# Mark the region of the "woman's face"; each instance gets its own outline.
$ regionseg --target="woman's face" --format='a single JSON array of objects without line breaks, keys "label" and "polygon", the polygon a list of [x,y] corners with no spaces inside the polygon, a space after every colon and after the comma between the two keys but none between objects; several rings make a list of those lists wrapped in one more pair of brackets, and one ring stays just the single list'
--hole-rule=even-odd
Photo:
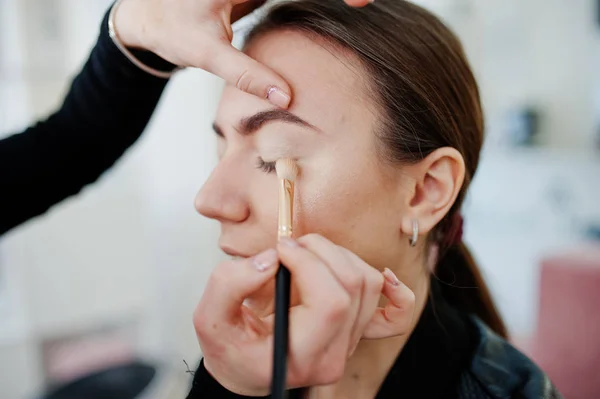
[{"label": "woman's face", "polygon": [[256,39],[246,50],[248,55],[276,71],[291,84],[294,99],[288,111],[274,109],[270,103],[229,86],[224,89],[215,120],[220,161],[196,197],[196,209],[204,216],[218,220],[221,225],[220,247],[227,254],[247,257],[275,246],[277,235],[278,181],[273,163],[280,158],[295,159],[300,170],[295,184],[294,233],[296,237],[309,233],[319,233],[337,244],[349,249],[377,268],[393,267],[401,261],[400,257],[407,245],[407,239],[400,232],[401,221],[409,193],[401,187],[408,176],[398,169],[383,165],[377,157],[374,130],[378,116],[367,95],[363,71],[348,57],[325,47],[297,32],[276,32]]}]

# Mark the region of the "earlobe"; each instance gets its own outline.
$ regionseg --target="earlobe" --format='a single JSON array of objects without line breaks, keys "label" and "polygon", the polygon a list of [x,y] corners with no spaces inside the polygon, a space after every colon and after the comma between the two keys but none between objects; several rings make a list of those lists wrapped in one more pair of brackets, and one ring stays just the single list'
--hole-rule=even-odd
[{"label": "earlobe", "polygon": [[412,240],[413,228],[412,219],[417,219],[419,234],[426,234],[430,231],[439,223],[452,207],[461,189],[464,180],[465,170],[464,160],[461,154],[454,148],[444,147],[433,152],[425,158],[413,169],[415,180],[414,194],[410,200],[407,216],[402,223],[403,233],[408,235]]}]

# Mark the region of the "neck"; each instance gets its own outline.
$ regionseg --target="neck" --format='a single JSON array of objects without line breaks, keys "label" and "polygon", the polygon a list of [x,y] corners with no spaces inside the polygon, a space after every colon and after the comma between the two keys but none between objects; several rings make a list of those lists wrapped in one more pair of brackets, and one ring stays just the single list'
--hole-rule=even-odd
[{"label": "neck", "polygon": [[[397,268],[393,270],[400,279],[411,288],[415,295],[416,300],[414,316],[409,333],[399,336],[377,340],[362,340],[358,345],[355,351],[348,361],[346,367],[346,371],[341,381],[335,384],[311,388],[308,395],[308,399],[346,399],[375,397],[379,389],[416,326],[427,302],[429,290],[429,273],[425,267],[419,269],[415,272],[415,268]],[[383,298],[381,304],[385,304]],[[412,269],[412,274],[408,271]]]}]

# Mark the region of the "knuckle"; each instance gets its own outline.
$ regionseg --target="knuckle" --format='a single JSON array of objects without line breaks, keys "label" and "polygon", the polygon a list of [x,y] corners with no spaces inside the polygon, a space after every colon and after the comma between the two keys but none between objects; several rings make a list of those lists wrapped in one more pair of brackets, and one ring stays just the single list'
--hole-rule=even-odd
[{"label": "knuckle", "polygon": [[227,286],[230,279],[231,273],[228,271],[232,268],[231,261],[224,261],[217,265],[218,266],[214,269],[209,278],[208,284],[219,287],[223,286]]},{"label": "knuckle", "polygon": [[339,382],[343,378],[345,371],[345,361],[344,357],[339,359],[329,360],[329,359],[323,362],[323,367],[319,374],[319,377],[317,383],[319,385],[328,385],[333,384]]},{"label": "knuckle", "polygon": [[329,306],[327,307],[326,318],[331,322],[338,322],[344,319],[351,305],[351,299],[349,295],[345,293],[338,296],[333,300],[331,300]]},{"label": "knuckle", "polygon": [[252,81],[253,80],[252,75],[249,69],[245,69],[241,71],[241,72],[238,76],[238,78],[236,82],[236,87],[240,90],[247,92],[251,89],[250,88]]},{"label": "knuckle", "polygon": [[364,285],[365,284],[365,280],[364,276],[359,273],[354,272],[345,277],[345,281],[344,284],[349,293],[353,296],[361,293]]}]

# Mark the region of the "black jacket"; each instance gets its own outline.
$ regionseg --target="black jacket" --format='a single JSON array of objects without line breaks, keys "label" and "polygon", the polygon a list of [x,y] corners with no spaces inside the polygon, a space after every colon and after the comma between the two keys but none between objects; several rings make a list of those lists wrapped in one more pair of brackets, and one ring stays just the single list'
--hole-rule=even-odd
[{"label": "black jacket", "polygon": [[[117,48],[108,35],[108,12],[102,23],[99,38],[82,70],[74,79],[62,106],[52,115],[21,133],[12,135],[0,141],[0,235],[20,224],[47,211],[50,207],[77,193],[85,186],[97,180],[103,172],[110,168],[139,137],[149,121],[162,93],[168,81],[150,75],[133,65]],[[139,51],[135,54],[146,63],[160,70],[171,70],[175,67],[152,53]]]}]

